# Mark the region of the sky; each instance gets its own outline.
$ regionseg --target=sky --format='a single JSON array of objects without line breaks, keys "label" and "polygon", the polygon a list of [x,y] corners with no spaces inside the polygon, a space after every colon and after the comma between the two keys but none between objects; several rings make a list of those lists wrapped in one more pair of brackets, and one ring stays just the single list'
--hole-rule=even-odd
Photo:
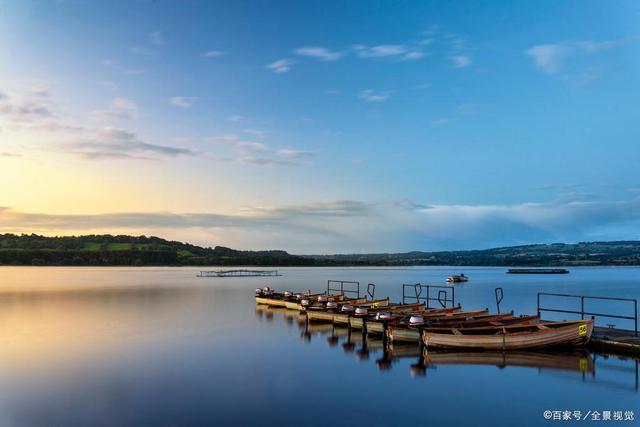
[{"label": "sky", "polygon": [[17,1],[0,0],[0,232],[54,235],[113,233],[153,235],[208,246],[220,245],[242,249],[282,249],[297,253],[376,252],[469,249],[536,243],[640,239],[640,3],[633,1],[442,2],[386,1],[355,2],[333,1]]}]

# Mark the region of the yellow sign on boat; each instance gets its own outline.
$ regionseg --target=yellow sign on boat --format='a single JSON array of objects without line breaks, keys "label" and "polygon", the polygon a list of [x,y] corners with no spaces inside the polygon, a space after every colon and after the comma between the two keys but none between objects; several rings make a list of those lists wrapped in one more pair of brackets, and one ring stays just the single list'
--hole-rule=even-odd
[{"label": "yellow sign on boat", "polygon": [[587,333],[587,326],[586,324],[584,325],[580,325],[579,328],[579,335],[582,336],[586,335]]},{"label": "yellow sign on boat", "polygon": [[374,303],[372,303],[371,307],[374,308],[378,308],[380,307],[380,303],[376,302]]}]

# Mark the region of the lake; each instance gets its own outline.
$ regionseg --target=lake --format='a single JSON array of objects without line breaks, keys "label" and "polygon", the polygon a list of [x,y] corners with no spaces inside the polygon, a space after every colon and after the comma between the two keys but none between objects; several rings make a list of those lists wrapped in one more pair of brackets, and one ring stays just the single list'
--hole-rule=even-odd
[{"label": "lake", "polygon": [[[1,267],[0,272],[0,426],[150,426],[329,425],[532,426],[562,423],[544,418],[544,411],[633,411],[640,417],[637,361],[585,352],[518,355],[421,354],[418,347],[404,346],[385,353],[377,340],[363,341],[360,334],[321,325],[308,327],[295,313],[256,307],[253,289],[267,285],[280,290],[325,290],[329,279],[360,281],[363,290],[368,282],[377,284],[376,296],[402,299],[402,283],[429,283],[443,286],[446,275],[464,272],[471,282],[455,286],[455,297],[466,309],[495,308],[494,288],[503,287],[501,310],[535,314],[537,291],[640,298],[639,268],[571,268],[570,275],[507,275],[504,268],[417,267],[409,268],[281,268],[282,277],[196,278],[197,268],[62,268]],[[629,306],[594,303],[592,310],[614,310],[631,314]],[[627,321],[612,319],[597,322],[631,330],[633,324]],[[563,307],[580,307],[574,302]]]}]

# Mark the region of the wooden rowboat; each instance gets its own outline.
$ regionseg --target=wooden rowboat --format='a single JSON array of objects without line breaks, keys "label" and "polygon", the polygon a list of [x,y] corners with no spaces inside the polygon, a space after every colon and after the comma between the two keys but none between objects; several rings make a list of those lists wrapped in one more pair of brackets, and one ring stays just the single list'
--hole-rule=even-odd
[{"label": "wooden rowboat", "polygon": [[256,304],[263,304],[271,306],[278,306],[296,310],[300,310],[302,306],[300,303],[302,299],[315,300],[322,296],[326,296],[328,301],[332,301],[341,302],[349,300],[358,300],[360,299],[347,298],[340,294],[332,295],[327,295],[326,293],[314,294],[310,294],[308,292],[298,293],[305,297],[300,300],[296,299],[295,294],[289,297],[285,297],[284,294],[279,293],[275,293],[272,295],[267,296],[263,295],[255,295]]},{"label": "wooden rowboat", "polygon": [[[366,317],[367,327],[367,332],[370,334],[384,334],[384,323],[391,324],[399,319],[416,314],[420,315],[424,314],[445,315],[460,312],[461,308],[459,306],[449,308],[421,309],[415,310],[414,307],[417,304],[406,304],[404,309],[401,307],[396,310],[384,310],[390,312],[391,316],[391,319],[386,321],[376,320],[372,315]],[[359,329],[363,328],[363,318],[355,317],[350,318],[350,324],[352,328]]]},{"label": "wooden rowboat", "polygon": [[476,330],[491,333],[501,328],[508,326],[521,326],[526,327],[539,324],[539,316],[525,316],[515,317],[510,313],[490,315],[466,318],[451,319],[437,323],[433,323],[417,326],[410,326],[406,320],[387,326],[387,338],[391,341],[418,342],[420,339],[421,331],[425,330],[434,332],[447,333],[453,330],[463,330],[467,331]]},{"label": "wooden rowboat", "polygon": [[426,348],[477,350],[514,350],[533,349],[557,346],[578,346],[585,345],[591,337],[593,330],[594,320],[586,320],[555,322],[550,322],[529,326],[507,326],[496,328],[480,328],[460,329],[452,328],[447,331],[434,332],[427,330],[422,331],[422,342]]}]

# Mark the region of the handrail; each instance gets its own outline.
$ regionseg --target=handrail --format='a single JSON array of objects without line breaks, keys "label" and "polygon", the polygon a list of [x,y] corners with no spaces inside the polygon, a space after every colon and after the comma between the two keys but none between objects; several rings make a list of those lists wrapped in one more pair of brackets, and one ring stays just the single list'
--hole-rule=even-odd
[{"label": "handrail", "polygon": [[[429,285],[424,285],[420,283],[415,284],[403,284],[403,290],[402,303],[407,304],[407,299],[415,300],[415,302],[419,303],[423,301],[426,303],[426,308],[430,308],[429,305],[430,301],[438,302],[442,307],[446,307],[449,302],[453,308],[455,305],[455,288],[449,286]],[[431,289],[439,290],[438,291],[437,297],[431,297]],[[413,288],[413,295],[406,290],[409,288]],[[422,296],[422,291],[426,288],[426,296]],[[452,298],[448,298],[450,292]]]},{"label": "handrail", "polygon": [[[585,315],[596,316],[629,320],[634,320],[634,326],[635,336],[638,336],[638,304],[637,299],[615,297],[578,295],[553,293],[538,292],[537,297],[537,311],[539,317],[541,311],[576,314],[580,314],[583,320]],[[596,300],[603,300],[629,302],[633,303],[634,307],[634,312],[633,316],[629,316],[614,314],[602,313],[598,313],[586,311],[584,305],[585,299]],[[578,298],[581,302],[581,307],[580,311],[541,307],[540,302],[540,296],[551,296],[569,298]]]},{"label": "handrail", "polygon": [[372,283],[369,283],[367,286],[367,293],[372,300],[374,299],[375,293],[376,285]]},{"label": "handrail", "polygon": [[[360,296],[360,282],[352,281],[328,280],[327,283],[327,295],[329,295],[331,291],[336,291],[343,295],[346,293],[356,294],[358,299]],[[345,285],[351,286],[351,288],[345,289]],[[336,286],[339,284],[340,288],[331,286]]]},{"label": "handrail", "polygon": [[498,315],[500,312],[500,304],[503,298],[503,291],[502,287],[498,287],[494,289],[495,299],[496,299],[497,311]]}]

